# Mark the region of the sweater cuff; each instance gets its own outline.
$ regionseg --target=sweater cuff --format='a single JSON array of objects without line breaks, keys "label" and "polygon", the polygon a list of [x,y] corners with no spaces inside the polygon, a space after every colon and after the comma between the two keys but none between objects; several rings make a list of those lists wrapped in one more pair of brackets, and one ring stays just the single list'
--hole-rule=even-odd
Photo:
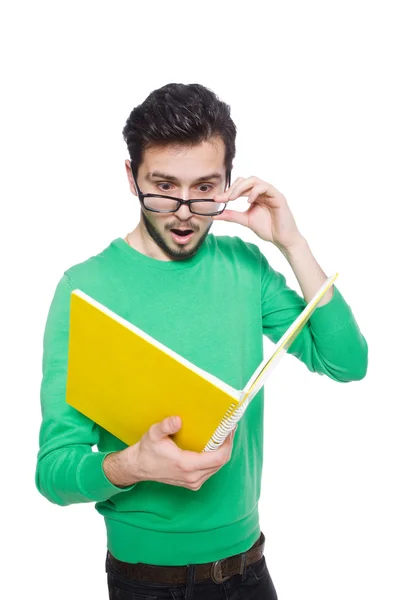
[{"label": "sweater cuff", "polygon": [[103,469],[103,462],[106,456],[115,451],[104,452],[94,451],[85,456],[78,470],[76,475],[79,486],[83,494],[95,501],[104,501],[116,494],[129,491],[135,487],[136,483],[126,487],[119,487],[114,485],[107,477]]},{"label": "sweater cuff", "polygon": [[312,314],[309,321],[313,333],[320,335],[327,335],[334,334],[343,329],[354,321],[354,317],[351,309],[344,299],[338,288],[333,284],[333,295],[330,301],[323,305],[316,308]]}]

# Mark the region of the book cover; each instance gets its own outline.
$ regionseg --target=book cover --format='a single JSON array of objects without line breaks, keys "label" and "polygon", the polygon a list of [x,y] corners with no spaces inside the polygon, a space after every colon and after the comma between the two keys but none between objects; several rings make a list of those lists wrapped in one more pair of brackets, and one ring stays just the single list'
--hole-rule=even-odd
[{"label": "book cover", "polygon": [[197,452],[215,450],[242,417],[248,405],[263,384],[266,377],[302,329],[319,301],[336,278],[337,274],[329,278],[276,345],[271,357],[260,364],[243,390],[237,390],[211,374],[201,369],[162,344],[79,289],[72,290],[70,304],[70,318],[66,402],[128,445],[136,444],[152,424],[172,415],[180,415],[183,427],[172,438],[180,448]]}]

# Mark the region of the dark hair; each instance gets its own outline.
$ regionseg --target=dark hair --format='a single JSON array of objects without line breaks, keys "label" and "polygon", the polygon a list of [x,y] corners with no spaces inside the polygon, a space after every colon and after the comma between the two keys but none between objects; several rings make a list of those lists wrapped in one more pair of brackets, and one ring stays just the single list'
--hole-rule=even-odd
[{"label": "dark hair", "polygon": [[216,94],[209,89],[199,84],[185,84],[171,83],[151,92],[144,102],[133,109],[128,118],[122,132],[127,145],[133,170],[137,173],[142,160],[144,150],[152,146],[174,144],[196,145],[218,134],[223,139],[225,146],[225,169],[230,173],[235,153],[236,126],[230,116],[230,106],[218,98]]}]

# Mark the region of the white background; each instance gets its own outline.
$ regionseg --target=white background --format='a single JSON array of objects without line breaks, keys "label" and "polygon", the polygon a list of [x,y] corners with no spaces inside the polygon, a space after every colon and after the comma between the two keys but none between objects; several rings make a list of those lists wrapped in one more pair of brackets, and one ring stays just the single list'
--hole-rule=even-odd
[{"label": "white background", "polygon": [[[2,11],[0,36],[2,63],[1,153],[2,365],[2,512],[3,590],[10,586],[9,598],[107,599],[105,571],[105,527],[93,504],[62,507],[50,504],[35,490],[34,475],[41,417],[39,394],[44,323],[56,284],[66,268],[102,250],[111,240],[133,229],[139,216],[136,198],[129,192],[123,164],[128,153],[120,132],[131,110],[155,88],[171,82],[202,83],[230,104],[238,132],[233,177],[255,175],[271,183],[284,193],[300,228],[325,273],[340,272],[338,287],[350,305],[369,345],[369,371],[364,381],[342,384],[309,372],[296,358],[287,355],[266,386],[264,462],[260,522],[266,537],[265,555],[280,600],[396,599],[396,440],[395,329],[396,89],[396,21],[392,16],[392,2],[242,2],[178,3],[170,0],[163,3],[113,2],[12,2]],[[237,235],[260,246],[274,268],[284,273],[290,286],[300,289],[284,256],[243,226],[220,222],[213,225],[213,233]],[[245,198],[235,205],[245,210]],[[265,337],[266,352],[272,347]]]}]

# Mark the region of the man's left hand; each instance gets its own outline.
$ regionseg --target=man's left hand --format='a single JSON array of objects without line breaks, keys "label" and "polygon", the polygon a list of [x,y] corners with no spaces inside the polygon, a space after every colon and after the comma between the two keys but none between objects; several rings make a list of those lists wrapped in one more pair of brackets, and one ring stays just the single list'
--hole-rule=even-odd
[{"label": "man's left hand", "polygon": [[235,180],[228,190],[213,197],[216,202],[228,202],[243,196],[248,196],[249,208],[243,212],[225,209],[222,214],[214,216],[213,220],[223,220],[237,223],[250,228],[263,240],[271,242],[281,249],[287,249],[303,239],[297,227],[296,223],[287,203],[285,196],[270,184],[254,176],[246,178],[239,177]]}]

